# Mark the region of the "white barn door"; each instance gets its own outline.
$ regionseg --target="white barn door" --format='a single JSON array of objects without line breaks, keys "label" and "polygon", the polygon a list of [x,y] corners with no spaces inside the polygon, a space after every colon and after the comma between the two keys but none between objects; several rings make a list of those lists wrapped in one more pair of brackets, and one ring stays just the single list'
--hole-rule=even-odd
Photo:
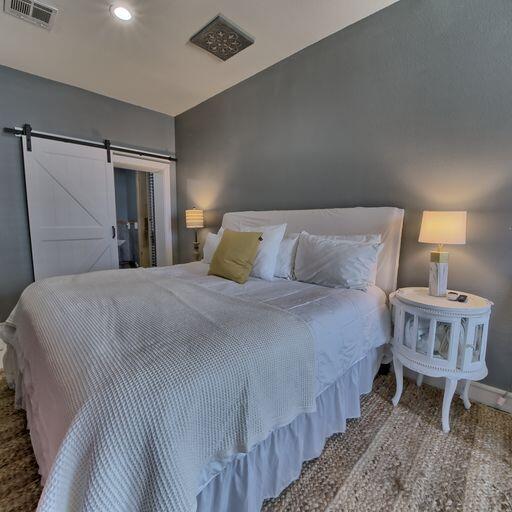
[{"label": "white barn door", "polygon": [[32,151],[27,150],[26,137],[23,135],[23,150],[34,274],[36,280],[51,276],[83,273],[91,271],[118,268],[118,256],[117,239],[115,231],[116,217],[113,165],[107,162],[107,152],[103,149],[32,137],[31,141]]}]

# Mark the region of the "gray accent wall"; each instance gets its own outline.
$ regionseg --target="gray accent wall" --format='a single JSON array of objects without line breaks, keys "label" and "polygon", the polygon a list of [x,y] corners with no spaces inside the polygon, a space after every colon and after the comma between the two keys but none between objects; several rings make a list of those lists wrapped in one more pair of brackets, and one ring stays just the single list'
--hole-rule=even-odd
[{"label": "gray accent wall", "polygon": [[[428,259],[431,246],[417,243],[422,210],[468,210],[468,240],[466,246],[450,246],[450,287],[483,295],[495,302],[491,323],[487,361],[489,369],[488,383],[506,389],[512,382],[512,36],[512,2],[506,0],[403,0],[317,43],[190,110],[176,118],[178,195],[179,213],[194,205],[207,210],[206,219],[211,230],[217,227],[225,211],[393,205],[406,210],[399,278],[399,286],[424,285],[428,282]],[[180,221],[181,261],[191,259],[193,234],[185,229],[183,217]]]},{"label": "gray accent wall", "polygon": [[[76,88],[8,68],[0,65],[0,129],[30,123],[35,130],[100,141],[109,138],[114,143],[155,151],[174,152],[174,121],[172,117]],[[33,275],[27,214],[22,153],[19,138],[1,132],[0,137],[0,321],[6,318],[18,299],[21,292],[33,279]]]}]

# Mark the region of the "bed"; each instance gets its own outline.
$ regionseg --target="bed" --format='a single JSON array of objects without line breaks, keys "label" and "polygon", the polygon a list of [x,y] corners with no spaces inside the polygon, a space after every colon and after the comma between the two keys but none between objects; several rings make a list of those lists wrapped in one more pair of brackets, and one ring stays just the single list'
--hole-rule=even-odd
[{"label": "bed", "polygon": [[[72,278],[67,287],[56,284],[38,289],[38,301],[26,301],[4,326],[2,336],[9,345],[5,361],[7,378],[16,389],[17,405],[25,408],[34,450],[45,486],[39,509],[56,510],[59,505],[75,510],[125,510],[258,511],[264,499],[276,496],[299,475],[302,463],[319,455],[328,436],[344,430],[346,419],[360,416],[359,395],[369,392],[391,330],[386,294],[396,288],[403,210],[388,207],[315,210],[225,213],[222,226],[228,229],[286,223],[288,233],[303,230],[316,234],[333,235],[381,233],[383,245],[378,262],[376,285],[365,291],[331,288],[281,279],[269,282],[251,278],[244,286],[207,274],[208,266],[201,262],[131,272]],[[249,419],[237,424],[250,431],[246,437],[235,435],[220,456],[198,459],[201,463],[188,465],[186,444],[169,426],[178,413],[159,412],[169,405],[153,396],[173,393],[169,383],[160,384],[167,368],[163,368],[158,379],[146,379],[148,365],[158,365],[160,345],[147,343],[142,353],[139,345],[105,344],[75,342],[82,333],[85,340],[97,339],[98,330],[118,339],[124,338],[114,328],[127,309],[138,307],[146,319],[159,312],[147,327],[147,339],[152,341],[159,316],[166,315],[168,288],[179,291],[170,304],[177,308],[186,302],[190,311],[199,312],[205,326],[222,333],[228,323],[234,324],[225,337],[234,337],[241,329],[244,340],[258,338],[257,331],[246,334],[245,327],[254,321],[256,328],[272,316],[268,332],[278,332],[281,323],[287,323],[276,344],[266,346],[264,360],[255,359],[262,350],[223,357],[252,360],[267,367],[279,360],[271,375],[282,372],[288,377],[275,381],[278,416],[269,405],[267,417],[257,417],[253,436]],[[124,297],[122,305],[106,312],[91,307],[72,287],[95,280],[110,283],[111,292]],[[199,389],[208,402],[220,402],[229,386],[214,395],[219,375]],[[76,313],[74,337],[60,327],[46,325],[49,313],[66,324]],[[229,423],[236,393],[213,410]],[[177,483],[169,477],[189,471],[189,495],[193,490],[194,504]],[[173,332],[198,329],[192,316],[181,326],[182,318],[172,318]],[[205,416],[205,408],[193,406],[187,432]],[[216,423],[194,435],[222,431],[222,442],[233,432]],[[251,371],[247,360],[240,367],[237,389]],[[103,367],[110,380],[92,380],[92,375]],[[108,401],[91,396],[99,389],[112,395]],[[302,323],[312,338],[300,345]],[[98,284],[87,294],[98,300]],[[63,340],[54,346],[46,333]],[[268,376],[252,385],[265,387]],[[286,357],[296,350],[303,359]],[[128,406],[132,402],[140,402],[135,411]],[[199,304],[211,297],[204,310]],[[88,361],[85,370],[77,359]],[[140,448],[144,463],[136,459]],[[293,389],[285,390],[287,379]],[[256,410],[264,403],[256,400]],[[55,306],[63,296],[62,307]],[[231,372],[231,366],[218,371]],[[176,458],[182,466],[171,464]],[[89,317],[83,320],[84,307]],[[158,385],[159,393],[150,392]],[[168,491],[176,484],[177,492]]]}]

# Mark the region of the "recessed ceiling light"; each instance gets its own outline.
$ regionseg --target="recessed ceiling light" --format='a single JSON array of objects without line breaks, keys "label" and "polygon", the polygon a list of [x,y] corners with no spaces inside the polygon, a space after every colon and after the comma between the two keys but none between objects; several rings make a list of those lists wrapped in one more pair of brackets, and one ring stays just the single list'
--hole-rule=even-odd
[{"label": "recessed ceiling light", "polygon": [[133,16],[131,11],[130,11],[128,7],[122,5],[114,4],[110,6],[110,11],[113,16],[118,19],[124,21],[129,21],[131,20]]}]

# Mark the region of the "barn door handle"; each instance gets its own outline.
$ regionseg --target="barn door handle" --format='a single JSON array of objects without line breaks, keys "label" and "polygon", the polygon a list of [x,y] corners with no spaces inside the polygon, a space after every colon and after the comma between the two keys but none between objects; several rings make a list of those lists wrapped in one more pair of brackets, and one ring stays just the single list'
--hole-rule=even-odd
[{"label": "barn door handle", "polygon": [[115,239],[116,237],[116,230],[115,226],[112,226],[112,238]]}]

